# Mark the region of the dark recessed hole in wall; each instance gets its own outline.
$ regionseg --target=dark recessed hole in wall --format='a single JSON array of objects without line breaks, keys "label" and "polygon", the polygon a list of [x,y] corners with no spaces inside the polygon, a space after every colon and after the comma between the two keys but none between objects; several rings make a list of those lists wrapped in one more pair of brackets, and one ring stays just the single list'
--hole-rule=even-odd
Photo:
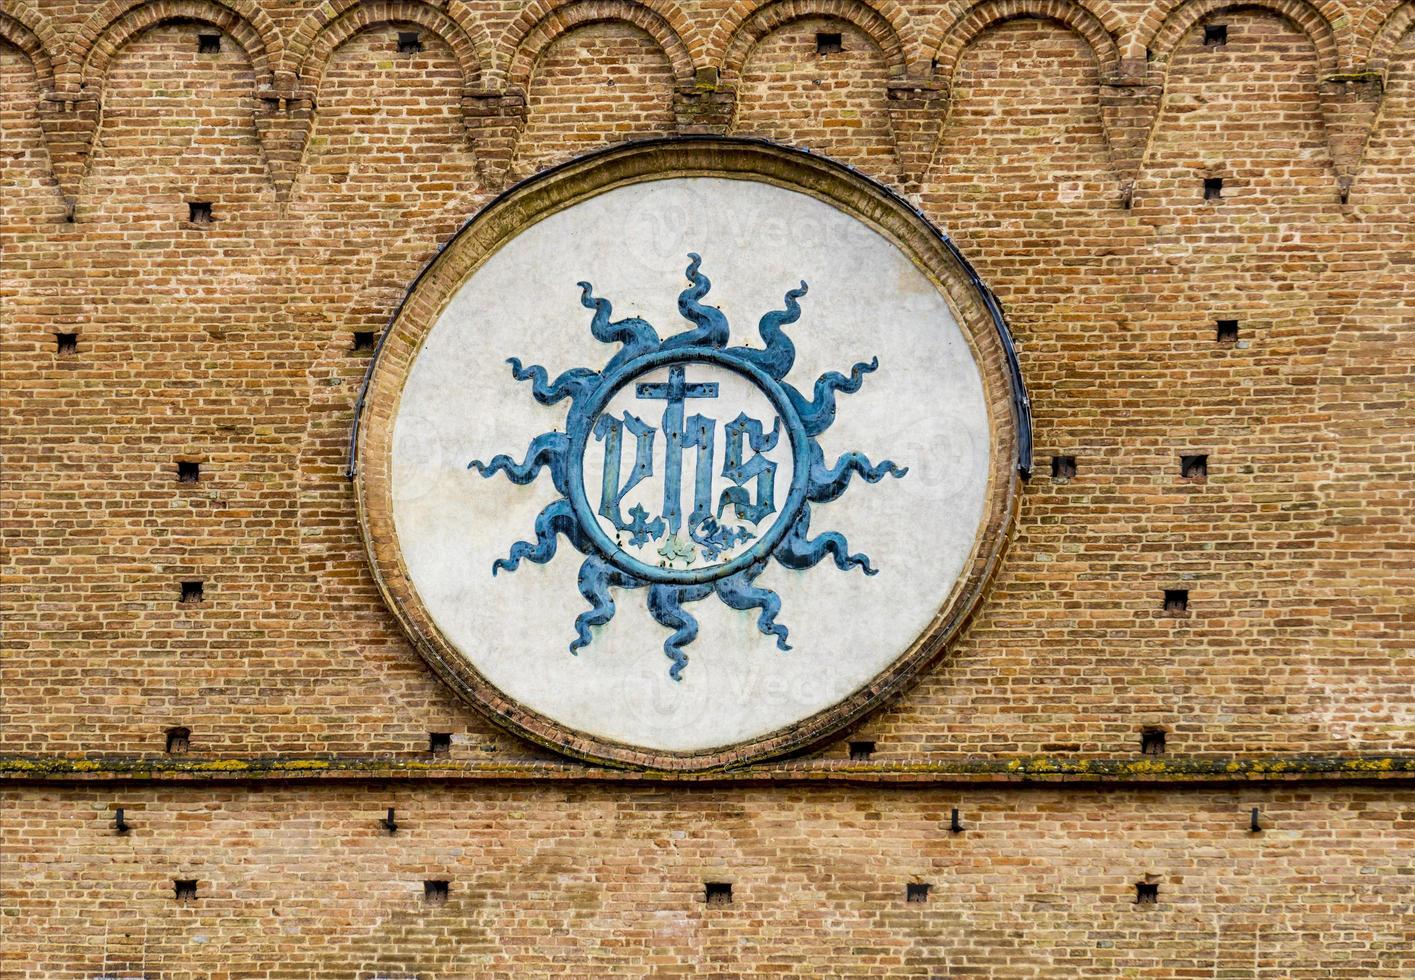
[{"label": "dark recessed hole in wall", "polygon": [[165,749],[168,754],[178,754],[188,752],[190,745],[190,730],[184,727],[174,727],[165,732]]},{"label": "dark recessed hole in wall", "polygon": [[200,463],[195,461],[178,461],[177,466],[177,478],[179,483],[197,483],[200,479]]},{"label": "dark recessed hole in wall", "polygon": [[69,356],[76,355],[78,350],[78,337],[77,333],[56,333],[56,354],[64,356]]},{"label": "dark recessed hole in wall", "polygon": [[1203,46],[1208,47],[1219,47],[1227,44],[1227,25],[1221,24],[1208,24],[1203,27]]},{"label": "dark recessed hole in wall", "polygon": [[197,898],[197,880],[177,879],[173,881],[176,901],[181,904],[193,904]]},{"label": "dark recessed hole in wall", "polygon": [[450,882],[446,880],[424,880],[424,898],[426,903],[432,905],[445,905],[448,901],[450,890]]},{"label": "dark recessed hole in wall", "polygon": [[867,761],[871,759],[877,744],[873,741],[860,740],[862,741],[849,741],[848,746],[849,758],[853,761]]},{"label": "dark recessed hole in wall", "polygon": [[429,733],[429,752],[433,754],[446,754],[451,751],[452,737],[451,733]]},{"label": "dark recessed hole in wall", "polygon": [[1216,321],[1216,341],[1220,343],[1237,343],[1239,330],[1239,321],[1235,319],[1231,320],[1220,319]]},{"label": "dark recessed hole in wall", "polygon": [[180,582],[180,603],[201,603],[204,599],[204,582],[199,580],[189,580]]},{"label": "dark recessed hole in wall", "polygon": [[718,882],[706,882],[705,887],[705,902],[710,905],[732,904],[732,883]]},{"label": "dark recessed hole in wall", "polygon": [[188,202],[189,212],[189,222],[196,224],[207,224],[213,222],[213,204],[209,202],[195,202]]},{"label": "dark recessed hole in wall", "polygon": [[416,54],[423,50],[420,33],[415,31],[399,31],[397,35],[397,49],[400,54]]},{"label": "dark recessed hole in wall", "polygon": [[816,51],[818,55],[829,55],[843,52],[843,38],[841,33],[821,32],[816,34]]},{"label": "dark recessed hole in wall", "polygon": [[1067,480],[1076,476],[1077,468],[1076,457],[1071,455],[1052,456],[1051,467],[1051,474],[1053,479],[1060,480]]},{"label": "dark recessed hole in wall", "polygon": [[1204,178],[1203,187],[1203,194],[1204,200],[1218,200],[1222,198],[1223,182],[1223,178],[1217,177]]},{"label": "dark recessed hole in wall", "polygon": [[1141,753],[1145,755],[1161,755],[1165,753],[1166,734],[1163,730],[1155,729],[1147,729],[1141,732]]},{"label": "dark recessed hole in wall", "polygon": [[1208,475],[1208,455],[1204,454],[1180,455],[1181,477],[1185,479],[1205,479]]},{"label": "dark recessed hole in wall", "polygon": [[1189,607],[1189,589],[1166,589],[1163,593],[1163,611],[1170,615],[1180,615],[1186,613]]},{"label": "dark recessed hole in wall", "polygon": [[366,352],[374,350],[376,342],[376,334],[371,331],[357,331],[353,333],[352,350],[358,352]]},{"label": "dark recessed hole in wall", "polygon": [[198,54],[213,54],[220,53],[222,48],[221,35],[214,33],[199,33],[197,36]]},{"label": "dark recessed hole in wall", "polygon": [[1136,889],[1136,904],[1157,904],[1159,887],[1157,883],[1138,882],[1135,887]]},{"label": "dark recessed hole in wall", "polygon": [[923,903],[928,901],[931,886],[926,883],[907,883],[906,888],[906,901],[910,903]]}]

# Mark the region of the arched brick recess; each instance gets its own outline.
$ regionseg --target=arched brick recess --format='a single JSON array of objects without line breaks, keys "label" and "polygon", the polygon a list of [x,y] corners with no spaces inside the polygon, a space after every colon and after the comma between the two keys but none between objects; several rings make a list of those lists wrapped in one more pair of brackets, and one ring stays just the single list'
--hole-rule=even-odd
[{"label": "arched brick recess", "polygon": [[490,36],[461,3],[448,4],[442,9],[421,0],[376,0],[372,2],[342,0],[323,5],[306,18],[295,31],[279,73],[295,78],[312,91],[317,89],[325,64],[341,43],[361,30],[383,23],[404,23],[422,26],[441,37],[455,53],[467,87],[477,86],[495,58]]},{"label": "arched brick recess", "polygon": [[924,39],[924,51],[938,77],[951,79],[962,52],[972,40],[994,24],[1021,18],[1033,18],[1053,21],[1064,25],[1079,34],[1090,46],[1103,78],[1119,73],[1120,54],[1114,31],[1091,10],[1071,0],[984,0],[951,21],[937,20]]},{"label": "arched brick recess", "polygon": [[193,20],[209,23],[228,32],[247,53],[255,72],[257,85],[263,87],[272,84],[274,68],[282,56],[283,42],[278,29],[268,14],[251,0],[109,0],[89,17],[76,37],[70,64],[74,82],[83,88],[100,84],[112,56],[124,43],[151,27],[171,20]]},{"label": "arched brick recess", "polygon": [[890,0],[874,4],[858,0],[769,0],[761,4],[745,0],[734,5],[713,31],[709,55],[710,62],[720,66],[725,76],[739,72],[752,47],[771,32],[790,22],[812,16],[831,17],[856,26],[868,36],[884,55],[893,78],[907,73],[913,34],[907,12]]},{"label": "arched brick recess", "polygon": [[[861,27],[833,18],[808,15],[787,20],[746,47],[744,33],[737,36],[745,49],[724,77],[736,88],[736,110],[730,132],[736,135],[766,137],[815,151],[849,164],[878,179],[894,182],[900,177],[890,110],[888,79],[895,71],[904,71],[902,48],[896,47],[897,59],[890,59]],[[816,54],[815,33],[820,30],[841,32],[843,50],[823,58]]]},{"label": "arched brick recess", "polygon": [[45,19],[22,0],[14,0],[0,10],[0,38],[8,42],[28,56],[34,67],[35,74],[42,88],[48,90],[54,87],[57,70],[61,67],[65,49],[65,45]]},{"label": "arched brick recess", "polygon": [[536,0],[524,9],[502,38],[499,48],[504,83],[524,91],[538,58],[553,41],[577,27],[599,22],[619,21],[634,25],[654,39],[670,60],[676,81],[684,86],[693,84],[696,66],[703,63],[704,45],[691,21],[671,0],[574,0],[566,4],[546,3]]},{"label": "arched brick recess", "polygon": [[[674,102],[676,66],[657,40],[637,25],[622,21],[588,18],[576,28],[553,37],[534,61],[526,61],[524,83],[514,74],[515,85],[525,84],[526,106],[524,127],[517,142],[512,165],[512,176],[520,177],[583,152],[612,143],[671,133],[675,128]],[[593,126],[585,127],[583,119],[595,119]]]},{"label": "arched brick recess", "polygon": [[325,291],[341,297],[362,279],[374,258],[411,224],[423,224],[428,213],[441,214],[466,186],[475,165],[468,148],[463,117],[464,83],[455,51],[438,34],[425,34],[422,51],[410,57],[396,53],[398,24],[379,21],[343,38],[325,62],[319,87],[306,89],[314,104],[309,140],[291,196],[289,213],[303,221],[312,238],[325,243],[321,268]]},{"label": "arched brick recess", "polygon": [[1391,11],[1379,25],[1373,30],[1370,45],[1362,65],[1366,70],[1384,72],[1388,70],[1394,52],[1415,25],[1415,3],[1406,2]]},{"label": "arched brick recess", "polygon": [[1340,46],[1327,11],[1329,3],[1320,8],[1303,0],[1187,0],[1170,9],[1153,32],[1145,34],[1144,48],[1162,71],[1185,33],[1205,18],[1220,12],[1238,9],[1262,9],[1277,14],[1306,34],[1316,48],[1321,77],[1338,72],[1342,63]]},{"label": "arched brick recess", "polygon": [[6,256],[0,263],[0,295],[5,296],[4,305],[7,332],[14,330],[7,341],[28,344],[52,340],[53,322],[44,317],[31,317],[28,308],[34,304],[24,287],[27,279],[34,275],[23,246],[11,253],[12,246],[62,219],[65,205],[56,188],[38,111],[44,84],[34,56],[11,41],[4,25],[0,25],[0,143],[5,149],[0,158],[0,233]]}]

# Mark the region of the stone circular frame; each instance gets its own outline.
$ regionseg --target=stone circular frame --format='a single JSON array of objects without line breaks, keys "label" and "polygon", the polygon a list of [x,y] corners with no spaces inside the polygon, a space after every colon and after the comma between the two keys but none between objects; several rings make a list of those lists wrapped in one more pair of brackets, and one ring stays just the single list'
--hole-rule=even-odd
[{"label": "stone circular frame", "polygon": [[[560,753],[603,764],[684,772],[724,768],[817,745],[899,693],[944,651],[979,602],[1006,545],[1030,448],[1026,397],[997,304],[949,241],[895,193],[832,160],[748,139],[714,137],[664,139],[626,145],[587,155],[512,187],[465,224],[415,280],[380,341],[357,411],[350,472],[355,478],[360,524],[378,589],[421,654],[449,686],[498,725]],[[427,382],[417,380],[410,389],[420,355],[456,300],[499,253],[515,254],[511,243],[550,218],[627,187],[685,180],[741,181],[805,196],[851,219],[902,256],[906,265],[941,298],[950,326],[964,340],[980,386],[977,412],[986,413],[986,430],[976,441],[977,523],[969,521],[956,575],[940,602],[931,599],[928,614],[910,641],[885,650],[890,659],[859,684],[805,715],[739,737],[684,736],[685,744],[645,744],[658,738],[619,738],[592,728],[605,726],[566,723],[537,696],[514,697],[489,678],[477,644],[468,641],[465,626],[492,606],[467,601],[454,630],[446,613],[446,596],[426,596],[429,579],[422,558],[404,554],[409,540],[400,539],[400,515],[408,513],[405,471],[410,457],[417,457],[417,426],[407,423],[399,443],[400,413],[422,412],[418,419],[436,429],[443,413]],[[573,591],[567,597],[565,609],[523,610],[528,618],[549,614],[567,631],[584,600]],[[438,479],[478,479],[472,465],[486,468],[482,461],[442,461]],[[546,361],[552,377],[572,365],[537,356],[533,337],[516,350],[529,361]],[[916,389],[907,396],[916,405],[933,405],[940,393]],[[477,342],[477,329],[457,321],[461,348]],[[477,358],[495,360],[508,376],[506,350],[477,351]],[[692,649],[696,664],[714,659],[711,643]],[[849,338],[867,352],[872,340],[857,329]],[[520,460],[526,444],[508,442],[502,450]],[[800,445],[792,444],[797,470],[809,463]],[[481,644],[513,644],[505,629]],[[487,418],[500,414],[501,399],[509,397],[498,392]],[[445,342],[424,361],[446,360]],[[933,443],[912,446],[912,456],[927,455]],[[810,334],[804,322],[796,324],[796,343]],[[711,588],[711,585],[660,585],[654,588]],[[446,414],[465,419],[448,401]],[[734,331],[750,330],[751,322],[735,323]],[[823,323],[825,312],[812,306],[816,321]],[[401,531],[427,539],[428,530]],[[576,449],[577,480],[583,432]],[[469,483],[458,494],[481,492]],[[620,318],[634,311],[631,297]],[[842,416],[847,414],[849,398],[842,396]],[[587,651],[566,660],[586,661]],[[676,326],[660,322],[665,335]],[[557,683],[553,678],[544,687],[548,691]],[[532,537],[529,526],[519,536]]]}]

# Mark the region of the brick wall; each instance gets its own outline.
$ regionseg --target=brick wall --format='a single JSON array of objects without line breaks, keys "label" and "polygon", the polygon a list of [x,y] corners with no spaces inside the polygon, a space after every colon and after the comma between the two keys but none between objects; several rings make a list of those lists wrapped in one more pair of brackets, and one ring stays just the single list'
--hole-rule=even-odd
[{"label": "brick wall", "polygon": [[[429,731],[452,731],[455,763],[523,766],[517,783],[155,787],[13,784],[5,812],[6,968],[17,975],[309,974],[550,974],[556,953],[582,972],[769,972],[812,955],[874,973],[1118,974],[1397,975],[1409,972],[1411,879],[1409,784],[1254,789],[1287,810],[1291,836],[1243,837],[1238,793],[1166,781],[1142,791],[989,789],[1000,830],[966,852],[935,831],[947,792],[770,783],[729,789],[566,788],[534,777],[546,754],[498,731],[446,692],[403,638],[370,582],[343,465],[354,402],[369,354],[351,349],[354,331],[376,331],[437,245],[507,181],[610,141],[685,130],[761,135],[825,152],[903,190],[958,242],[1006,306],[1036,411],[1037,464],[1006,561],[973,623],[930,675],[847,737],[875,740],[879,765],[944,766],[1040,753],[1068,760],[1133,761],[1142,727],[1162,727],[1179,757],[1402,756],[1415,749],[1415,644],[1411,644],[1415,273],[1415,43],[1410,2],[923,4],[793,0],[762,4],[494,3],[0,0],[0,84],[5,600],[3,753],[40,759],[161,756],[168,727],[191,728],[191,758],[422,756]],[[366,826],[391,793],[433,830],[392,852]],[[147,829],[122,843],[103,836],[104,812],[122,796],[144,812]],[[706,918],[697,891],[712,872],[745,890],[722,919]],[[419,891],[440,862],[454,882],[450,904],[429,919]],[[203,882],[197,907],[177,910],[169,892],[183,865]],[[934,905],[905,908],[904,880],[935,874]],[[1160,906],[1135,910],[1133,882],[1151,872],[1162,882]],[[1180,453],[1209,454],[1206,482],[1180,480]],[[1165,588],[1190,589],[1188,616],[1163,614]],[[1051,455],[1076,455],[1075,478],[1050,479]],[[178,603],[182,580],[204,581],[202,603]],[[200,461],[200,483],[178,483],[177,461]],[[1217,319],[1239,321],[1238,343],[1216,341]],[[211,201],[214,222],[190,223],[189,202]],[[197,33],[221,35],[220,52],[199,53]],[[58,354],[55,333],[77,333],[77,352]],[[399,52],[398,32],[418,32],[420,51]],[[1205,26],[1227,28],[1226,44],[1203,44]],[[818,51],[818,35],[839,33],[842,51]]]},{"label": "brick wall", "polygon": [[[762,789],[537,787],[427,783],[258,787],[49,787],[8,794],[6,825],[30,850],[24,902],[7,920],[7,976],[525,977],[530,976],[1070,976],[1401,977],[1415,970],[1408,917],[1415,802],[1407,788],[1330,789],[1319,794],[1281,786],[1189,791],[1180,798],[1143,789],[1041,788],[868,789],[824,786]],[[705,882],[731,883],[731,905],[706,904]],[[447,905],[426,903],[423,881],[449,881]],[[173,882],[196,880],[196,902],[178,904]],[[1159,884],[1155,905],[1135,903],[1140,882]],[[906,902],[910,882],[931,885],[925,904]],[[123,806],[126,835],[113,830],[113,807]],[[391,805],[397,833],[380,825]],[[962,833],[947,830],[956,806]],[[1255,805],[1262,831],[1249,831]]]}]

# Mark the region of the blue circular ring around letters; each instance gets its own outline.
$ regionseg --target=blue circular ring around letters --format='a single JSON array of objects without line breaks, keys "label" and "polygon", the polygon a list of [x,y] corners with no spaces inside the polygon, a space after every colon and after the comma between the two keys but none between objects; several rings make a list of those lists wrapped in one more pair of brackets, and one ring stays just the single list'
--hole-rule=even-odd
[{"label": "blue circular ring around letters", "polygon": [[[660,351],[629,361],[610,372],[580,410],[573,410],[566,424],[571,440],[568,456],[568,495],[578,523],[606,559],[621,570],[649,582],[683,585],[707,583],[734,574],[766,558],[796,521],[804,502],[809,480],[809,438],[802,423],[781,385],[760,369],[721,350],[700,347]],[[583,491],[583,456],[590,433],[601,411],[618,390],[643,373],[659,367],[695,362],[712,364],[746,377],[767,395],[781,419],[791,440],[794,471],[790,490],[772,526],[746,550],[729,561],[699,568],[673,569],[648,564],[629,555],[606,534]]]}]

